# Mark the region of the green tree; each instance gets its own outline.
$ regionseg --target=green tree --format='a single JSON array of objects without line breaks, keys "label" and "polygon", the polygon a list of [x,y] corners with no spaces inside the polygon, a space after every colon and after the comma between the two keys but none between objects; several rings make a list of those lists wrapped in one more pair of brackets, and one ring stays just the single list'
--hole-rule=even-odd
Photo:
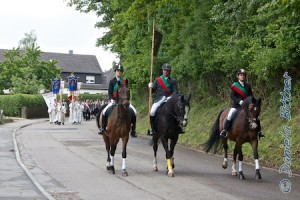
[{"label": "green tree", "polygon": [[160,74],[161,65],[165,62],[171,63],[174,69],[172,75],[177,78],[181,90],[189,90],[201,96],[212,95],[223,96],[228,94],[228,86],[235,77],[235,71],[240,68],[245,68],[248,72],[249,81],[263,93],[279,87],[273,83],[285,71],[299,78],[300,13],[299,15],[300,1],[282,0],[275,1],[265,0],[255,0],[251,1],[241,0],[215,0],[211,1],[191,0],[124,0],[71,0],[70,5],[83,12],[89,12],[94,11],[102,20],[96,23],[96,27],[105,29],[104,35],[98,39],[97,44],[109,48],[120,55],[120,59],[126,71],[126,75],[131,81],[134,90],[144,90],[147,84],[150,71],[149,69],[151,54],[152,21],[155,20],[156,26],[163,34],[163,39],[158,57],[155,57],[154,68],[154,76]]},{"label": "green tree", "polygon": [[51,89],[50,79],[54,77],[59,77],[62,70],[56,66],[57,61],[44,61],[40,60],[41,55],[42,53],[39,49],[39,47],[31,47],[23,51],[19,49],[8,50],[4,56],[4,61],[0,63],[1,74],[0,77],[0,86],[1,90],[10,88],[15,93],[34,94],[38,93],[40,89],[52,90]]}]

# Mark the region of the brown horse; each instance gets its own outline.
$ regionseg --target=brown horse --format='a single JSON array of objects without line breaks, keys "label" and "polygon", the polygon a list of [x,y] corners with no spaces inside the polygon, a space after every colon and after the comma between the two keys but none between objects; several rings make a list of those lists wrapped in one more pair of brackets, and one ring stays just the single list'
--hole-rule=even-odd
[{"label": "brown horse", "polygon": [[[114,157],[118,142],[121,137],[122,141],[122,176],[128,176],[126,169],[126,160],[127,154],[126,149],[129,138],[129,133],[131,129],[131,117],[129,109],[130,101],[130,91],[127,86],[120,83],[117,90],[117,99],[116,104],[111,113],[108,119],[107,126],[106,130],[103,135],[103,139],[105,143],[107,152],[107,170],[109,170],[111,174],[115,174],[114,161]],[[102,124],[102,114],[100,114],[99,123],[97,124]]]},{"label": "brown horse", "polygon": [[258,133],[260,130],[260,123],[258,118],[261,110],[261,99],[256,100],[254,97],[247,97],[244,102],[240,111],[237,111],[236,118],[232,120],[233,122],[231,129],[228,134],[227,138],[220,137],[220,133],[223,129],[224,122],[226,120],[229,109],[222,110],[219,114],[217,119],[214,124],[212,128],[210,137],[207,142],[206,141],[204,151],[209,152],[214,145],[214,154],[219,147],[221,138],[224,150],[224,160],[222,166],[226,170],[228,163],[227,158],[227,154],[228,146],[227,141],[228,139],[235,142],[234,152],[233,156],[232,175],[237,175],[236,166],[236,158],[238,154],[239,166],[239,179],[245,180],[242,167],[243,161],[242,144],[249,142],[252,146],[255,162],[256,168],[255,179],[261,179],[260,168],[258,158]]}]

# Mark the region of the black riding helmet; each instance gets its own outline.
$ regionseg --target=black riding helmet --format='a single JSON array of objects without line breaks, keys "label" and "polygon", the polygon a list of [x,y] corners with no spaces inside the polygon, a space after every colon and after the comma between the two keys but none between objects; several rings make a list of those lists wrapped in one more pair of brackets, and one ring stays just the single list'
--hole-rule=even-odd
[{"label": "black riding helmet", "polygon": [[124,70],[122,65],[120,64],[119,64],[115,66],[114,71],[117,72],[115,71],[119,70],[123,72]]},{"label": "black riding helmet", "polygon": [[162,69],[165,69],[171,71],[171,65],[167,63],[165,63],[164,65],[163,63]]},{"label": "black riding helmet", "polygon": [[237,72],[237,76],[240,74],[245,74],[246,77],[247,74],[245,69],[239,69]]}]

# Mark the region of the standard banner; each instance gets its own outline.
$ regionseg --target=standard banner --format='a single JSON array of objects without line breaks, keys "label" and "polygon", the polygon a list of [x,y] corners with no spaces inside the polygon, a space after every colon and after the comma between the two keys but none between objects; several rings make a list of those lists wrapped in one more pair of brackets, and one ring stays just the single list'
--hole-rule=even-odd
[{"label": "standard banner", "polygon": [[56,79],[52,79],[52,90],[53,94],[58,94],[60,90],[60,79],[54,78]]},{"label": "standard banner", "polygon": [[69,87],[69,91],[76,91],[77,89],[77,77],[73,76],[69,76],[68,79]]}]

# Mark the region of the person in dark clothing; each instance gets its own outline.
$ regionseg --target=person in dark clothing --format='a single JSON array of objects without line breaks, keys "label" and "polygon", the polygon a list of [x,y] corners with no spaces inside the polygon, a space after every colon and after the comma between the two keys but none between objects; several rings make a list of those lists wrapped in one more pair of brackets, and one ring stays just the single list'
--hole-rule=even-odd
[{"label": "person in dark clothing", "polygon": [[[105,114],[108,109],[116,103],[117,94],[118,82],[124,84],[128,85],[128,80],[122,77],[123,71],[124,71],[123,66],[120,65],[120,64],[115,67],[115,74],[116,74],[114,78],[110,80],[109,85],[108,91],[109,101],[108,105],[103,109],[102,114],[102,124],[99,130],[98,134],[102,135],[106,129],[107,123],[107,119]],[[136,110],[132,105],[130,102],[130,109],[129,109],[131,114],[132,120],[131,136],[133,137],[137,137],[136,128]]]},{"label": "person in dark clothing", "polygon": [[[151,128],[148,133],[148,135],[153,135],[154,133],[154,129],[155,117],[156,111],[158,108],[163,102],[168,100],[173,93],[178,93],[177,82],[175,79],[170,77],[171,71],[171,65],[166,63],[162,66],[163,73],[161,76],[157,77],[153,84],[151,81],[148,85],[148,87],[153,90],[151,91],[157,94],[154,102],[151,108],[150,113],[150,120]],[[182,129],[180,133],[183,133]]]},{"label": "person in dark clothing", "polygon": [[[232,101],[232,106],[229,112],[228,113],[226,121],[224,125],[224,129],[221,131],[220,135],[223,137],[227,137],[227,135],[231,125],[231,121],[234,114],[238,109],[241,109],[243,103],[246,98],[250,96],[253,96],[251,85],[245,82],[246,76],[246,71],[243,69],[239,69],[237,73],[237,81],[232,84],[231,89],[230,97]],[[264,137],[264,136],[260,130],[259,133],[259,138]],[[260,127],[260,122],[258,119],[258,124]]]}]

